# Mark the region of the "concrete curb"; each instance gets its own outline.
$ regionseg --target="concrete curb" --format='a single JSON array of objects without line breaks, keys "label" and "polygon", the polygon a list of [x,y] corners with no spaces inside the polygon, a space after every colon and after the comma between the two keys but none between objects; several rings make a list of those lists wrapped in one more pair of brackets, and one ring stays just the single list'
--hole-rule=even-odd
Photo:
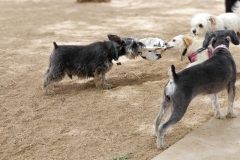
[{"label": "concrete curb", "polygon": [[220,120],[213,118],[205,124],[199,128],[187,135],[182,139],[163,152],[151,160],[240,160],[240,117],[238,116],[237,118]]}]

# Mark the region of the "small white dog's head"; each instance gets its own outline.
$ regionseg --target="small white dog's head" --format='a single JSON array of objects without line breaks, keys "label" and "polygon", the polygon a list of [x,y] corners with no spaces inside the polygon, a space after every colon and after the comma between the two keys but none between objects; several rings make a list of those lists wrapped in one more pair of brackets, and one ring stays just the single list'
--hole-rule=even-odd
[{"label": "small white dog's head", "polygon": [[164,49],[165,51],[166,45],[165,47],[165,43],[162,39],[158,38],[148,37],[149,38],[145,38],[138,40],[143,43],[145,47],[143,50],[142,57],[152,61],[157,60],[161,58],[161,54]]},{"label": "small white dog's head", "polygon": [[166,48],[168,49],[172,48],[179,49],[183,47],[184,45],[184,36],[183,35],[180,35],[173,37],[170,41],[166,43]]},{"label": "small white dog's head", "polygon": [[195,15],[194,15],[191,20],[191,33],[194,35],[203,36],[201,37],[205,36],[205,34],[209,31],[214,31],[216,27],[216,18],[213,16],[207,13],[199,13]]},{"label": "small white dog's head", "polygon": [[166,49],[178,49],[181,55],[181,59],[182,61],[185,55],[186,55],[186,51],[188,47],[192,44],[192,37],[187,35],[179,35],[173,38],[168,42],[164,45],[166,45]]}]

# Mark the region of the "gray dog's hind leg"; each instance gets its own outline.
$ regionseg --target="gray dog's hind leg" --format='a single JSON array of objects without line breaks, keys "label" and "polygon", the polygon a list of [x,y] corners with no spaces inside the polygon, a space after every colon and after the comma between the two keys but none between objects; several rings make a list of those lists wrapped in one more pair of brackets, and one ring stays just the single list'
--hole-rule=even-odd
[{"label": "gray dog's hind leg", "polygon": [[217,94],[211,94],[210,96],[211,98],[213,110],[214,110],[214,114],[215,118],[220,119],[224,118],[223,117],[220,112],[220,107]]},{"label": "gray dog's hind leg", "polygon": [[228,87],[227,91],[228,89],[228,106],[226,118],[235,118],[236,116],[233,111],[233,104],[235,96],[235,91],[236,89],[234,84],[229,84]]},{"label": "gray dog's hind leg", "polygon": [[165,95],[164,93],[160,107],[160,110],[155,120],[155,133],[157,137],[158,129],[162,119],[165,112],[169,107],[170,103],[170,99],[169,98],[165,96]]},{"label": "gray dog's hind leg", "polygon": [[186,111],[188,104],[184,106],[182,106],[178,104],[174,104],[174,100],[173,103],[173,110],[171,115],[168,121],[163,124],[159,126],[157,134],[157,148],[161,148],[164,149],[168,147],[164,144],[164,139],[165,133],[170,126],[177,123],[182,118]]}]

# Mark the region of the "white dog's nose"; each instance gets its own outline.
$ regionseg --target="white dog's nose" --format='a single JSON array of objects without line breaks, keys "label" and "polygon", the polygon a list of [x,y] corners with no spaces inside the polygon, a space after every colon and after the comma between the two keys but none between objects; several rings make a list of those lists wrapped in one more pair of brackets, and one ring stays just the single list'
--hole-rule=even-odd
[{"label": "white dog's nose", "polygon": [[196,34],[196,29],[194,29],[192,30],[193,34]]},{"label": "white dog's nose", "polygon": [[161,56],[161,54],[157,54],[156,55],[158,58],[157,59],[163,58]]}]

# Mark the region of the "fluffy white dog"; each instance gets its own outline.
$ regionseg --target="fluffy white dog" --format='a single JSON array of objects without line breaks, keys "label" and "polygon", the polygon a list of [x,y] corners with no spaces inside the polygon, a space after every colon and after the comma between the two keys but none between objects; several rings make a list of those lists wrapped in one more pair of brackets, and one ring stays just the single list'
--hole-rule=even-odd
[{"label": "fluffy white dog", "polygon": [[220,16],[216,16],[206,13],[199,13],[193,16],[191,20],[191,31],[194,35],[203,36],[201,37],[205,36],[206,32],[211,31],[222,30],[226,29],[230,30],[234,30],[235,32],[239,34],[240,32],[240,2],[239,2],[234,6],[237,6],[233,9],[234,11],[234,13],[225,13],[218,15]]},{"label": "fluffy white dog", "polygon": [[178,35],[165,44],[166,45],[166,49],[177,49],[181,56],[181,60],[183,60],[183,59],[186,55],[191,63],[186,66],[186,68],[190,67],[203,62],[208,59],[212,56],[212,51],[209,47],[209,49],[197,54],[196,51],[203,46],[202,45],[204,39],[200,37],[194,37],[186,35]]}]

